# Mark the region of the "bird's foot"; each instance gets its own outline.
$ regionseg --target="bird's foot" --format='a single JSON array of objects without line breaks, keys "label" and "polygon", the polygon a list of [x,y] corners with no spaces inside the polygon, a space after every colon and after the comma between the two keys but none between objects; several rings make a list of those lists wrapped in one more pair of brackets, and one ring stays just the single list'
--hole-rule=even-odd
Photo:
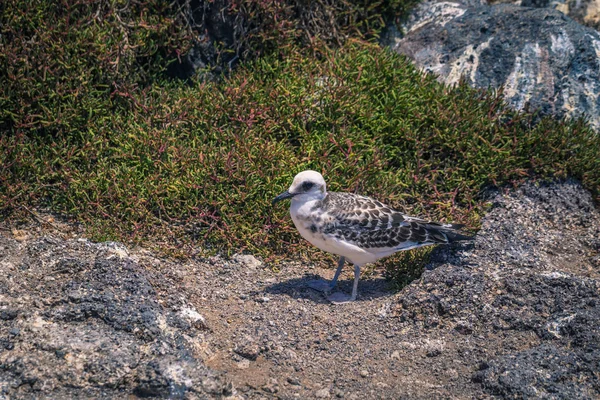
[{"label": "bird's foot", "polygon": [[327,281],[323,280],[312,280],[307,283],[308,287],[317,291],[322,292],[328,293],[332,290],[331,283]]},{"label": "bird's foot", "polygon": [[336,292],[332,294],[327,298],[331,303],[336,304],[345,304],[350,303],[356,300],[356,297],[351,296],[341,292]]}]

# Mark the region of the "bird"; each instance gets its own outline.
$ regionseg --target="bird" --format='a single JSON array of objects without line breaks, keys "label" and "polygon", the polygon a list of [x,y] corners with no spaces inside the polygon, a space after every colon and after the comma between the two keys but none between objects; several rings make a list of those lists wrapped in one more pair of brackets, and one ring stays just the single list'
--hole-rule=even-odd
[{"label": "bird", "polygon": [[354,280],[351,296],[337,291],[329,296],[328,300],[336,304],[350,303],[357,299],[360,269],[363,265],[371,263],[400,251],[404,251],[424,246],[470,240],[474,238],[459,231],[465,225],[434,222],[411,216],[369,197],[351,193],[327,191],[325,179],[318,171],[306,170],[295,175],[290,187],[272,200],[272,206],[286,199],[291,199],[290,214],[293,222],[301,236],[313,245],[322,250],[339,256],[337,269],[331,282],[320,280],[307,282],[310,288],[329,294],[335,287],[346,260],[354,265]]}]

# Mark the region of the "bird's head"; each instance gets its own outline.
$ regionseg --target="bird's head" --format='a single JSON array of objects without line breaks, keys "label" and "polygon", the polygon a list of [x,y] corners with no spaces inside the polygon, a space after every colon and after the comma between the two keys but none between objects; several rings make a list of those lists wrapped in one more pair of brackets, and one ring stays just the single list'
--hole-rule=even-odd
[{"label": "bird's head", "polygon": [[296,175],[289,189],[273,199],[272,204],[274,205],[278,202],[288,198],[294,198],[294,200],[303,202],[315,199],[316,201],[324,198],[326,194],[326,185],[323,176],[318,172],[310,170],[306,170]]}]

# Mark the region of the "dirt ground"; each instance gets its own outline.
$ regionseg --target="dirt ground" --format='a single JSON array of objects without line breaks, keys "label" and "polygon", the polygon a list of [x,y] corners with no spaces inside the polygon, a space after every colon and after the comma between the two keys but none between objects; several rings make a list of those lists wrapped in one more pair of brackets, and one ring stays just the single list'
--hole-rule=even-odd
[{"label": "dirt ground", "polygon": [[[317,277],[332,278],[335,265],[325,270],[289,261],[279,273],[250,255],[238,255],[229,260],[218,257],[180,261],[163,259],[144,249],[128,249],[119,243],[93,243],[81,238],[65,239],[31,226],[21,230],[4,225],[0,233],[0,398],[28,398],[121,397],[280,399],[334,398],[355,399],[529,398],[600,399],[600,216],[589,195],[575,181],[543,186],[527,185],[510,193],[490,196],[492,207],[474,243],[437,249],[421,278],[395,293],[377,269],[360,281],[358,302],[333,306],[322,294],[306,287],[306,282]],[[351,266],[347,266],[340,283],[342,291],[351,291]]]}]

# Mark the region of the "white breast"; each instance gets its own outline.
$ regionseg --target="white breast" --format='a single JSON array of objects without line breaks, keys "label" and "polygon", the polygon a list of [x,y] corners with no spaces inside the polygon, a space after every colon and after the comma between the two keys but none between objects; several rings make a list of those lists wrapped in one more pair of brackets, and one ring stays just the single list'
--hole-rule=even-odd
[{"label": "white breast", "polygon": [[319,209],[313,211],[312,209],[315,203],[309,202],[299,204],[292,202],[290,209],[290,214],[295,225],[302,237],[321,250],[338,255],[343,256],[354,264],[361,265],[375,261],[378,257],[352,244],[329,235],[325,235],[319,232],[319,226],[329,217]]}]

